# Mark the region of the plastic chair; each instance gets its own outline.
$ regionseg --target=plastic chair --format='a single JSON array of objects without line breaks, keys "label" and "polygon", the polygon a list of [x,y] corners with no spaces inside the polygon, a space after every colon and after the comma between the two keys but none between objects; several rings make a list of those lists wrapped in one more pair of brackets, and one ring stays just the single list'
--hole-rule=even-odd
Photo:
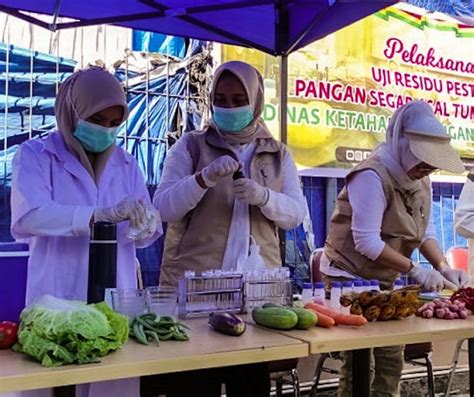
[{"label": "plastic chair", "polygon": [[[415,365],[420,365],[426,367],[427,371],[428,385],[428,397],[435,397],[435,389],[433,369],[431,360],[432,344],[428,342],[428,343],[409,344],[405,346],[404,357],[405,355],[405,362]],[[339,371],[325,366],[324,365],[327,359],[333,359],[338,360],[340,357],[338,352],[333,352],[329,353],[325,353],[320,355],[315,369],[315,373],[313,379],[313,384],[310,393],[310,397],[315,397],[316,395],[319,382],[322,372],[330,373],[335,375],[339,374]]]},{"label": "plastic chair", "polygon": [[[412,364],[425,366],[427,369],[429,396],[434,397],[435,393],[434,378],[431,357],[432,347],[431,343],[406,344],[404,353],[405,357],[405,361]],[[310,392],[310,396],[315,397],[322,371],[333,374],[339,374],[339,371],[324,366],[325,361],[330,358],[337,360],[341,358],[339,352],[332,352],[327,353],[321,354],[317,363],[313,380],[313,385]],[[310,255],[310,273],[312,278],[312,282],[322,281],[322,275],[320,271],[320,262],[323,251],[323,248],[318,248]]]},{"label": "plastic chair", "polygon": [[468,268],[468,247],[452,247],[447,250],[445,257],[446,256],[449,266],[455,269],[462,270],[469,273]]},{"label": "plastic chair", "polygon": [[283,397],[283,385],[287,384],[292,385],[294,394],[295,397],[301,397],[300,388],[300,384],[299,377],[297,369],[298,359],[290,359],[286,360],[281,360],[268,363],[270,374],[271,380],[275,381],[276,385],[276,397]]},{"label": "plastic chair", "polygon": [[[469,273],[468,266],[469,261],[468,256],[469,256],[467,247],[452,247],[447,250],[446,254],[446,258],[450,266],[455,269],[463,270]],[[459,360],[459,356],[461,352],[467,352],[467,349],[462,349],[462,345],[466,339],[462,339],[457,342],[454,352],[445,393],[445,396],[449,396],[451,389],[454,376]]]},{"label": "plastic chair", "polygon": [[316,248],[311,254],[309,260],[310,272],[311,282],[313,283],[322,281],[322,274],[320,270],[320,263],[324,248]]},{"label": "plastic chair", "polygon": [[448,397],[450,394],[456,368],[457,368],[460,353],[463,352],[468,352],[468,349],[462,349],[462,344],[468,339],[462,339],[457,341],[457,343],[455,348],[450,370],[448,377],[448,379],[445,393],[445,397]]}]

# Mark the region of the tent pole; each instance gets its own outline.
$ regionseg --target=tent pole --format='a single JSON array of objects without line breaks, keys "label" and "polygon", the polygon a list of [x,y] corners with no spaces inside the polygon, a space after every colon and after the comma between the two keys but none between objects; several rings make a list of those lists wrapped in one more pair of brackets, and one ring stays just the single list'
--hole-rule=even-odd
[{"label": "tent pole", "polygon": [[[285,144],[287,143],[287,105],[288,83],[288,56],[286,54],[279,56],[280,66],[280,89],[279,96],[280,94],[279,103],[280,103],[279,110],[280,141]],[[280,228],[279,228],[280,254],[282,266],[286,266],[286,231]]]},{"label": "tent pole", "polygon": [[280,135],[280,139],[282,143],[287,144],[287,107],[288,85],[288,56],[283,54],[280,58],[280,96],[279,100],[280,104],[279,111]]}]

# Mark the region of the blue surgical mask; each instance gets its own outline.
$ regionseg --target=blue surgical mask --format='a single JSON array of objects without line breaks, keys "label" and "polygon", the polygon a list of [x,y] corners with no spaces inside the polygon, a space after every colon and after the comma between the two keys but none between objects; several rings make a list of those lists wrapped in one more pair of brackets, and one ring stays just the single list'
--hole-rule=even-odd
[{"label": "blue surgical mask", "polygon": [[111,127],[109,128],[80,119],[79,120],[76,129],[73,134],[74,137],[79,140],[84,149],[90,152],[97,153],[103,152],[113,144],[115,143],[119,127]]},{"label": "blue surgical mask", "polygon": [[224,131],[237,134],[243,132],[242,130],[246,128],[250,124],[254,117],[253,112],[249,104],[241,107],[231,108],[225,108],[213,106],[213,120],[218,127]]}]

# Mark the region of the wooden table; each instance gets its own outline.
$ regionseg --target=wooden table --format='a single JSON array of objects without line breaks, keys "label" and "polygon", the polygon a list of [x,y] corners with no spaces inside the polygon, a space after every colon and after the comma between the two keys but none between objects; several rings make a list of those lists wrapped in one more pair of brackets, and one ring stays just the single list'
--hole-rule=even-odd
[{"label": "wooden table", "polygon": [[226,336],[211,330],[205,318],[186,321],[192,328],[189,342],[165,341],[159,347],[141,345],[132,340],[127,343],[124,348],[103,358],[101,363],[77,366],[71,365],[53,368],[44,368],[24,355],[6,351],[0,351],[0,392],[17,391],[60,386],[140,376],[253,363],[308,356],[309,352],[308,344],[300,340],[250,325],[244,335],[237,337]]},{"label": "wooden table", "polygon": [[369,369],[368,364],[370,348],[397,345],[455,339],[469,339],[470,390],[474,392],[474,316],[470,316],[468,320],[453,320],[425,319],[413,316],[399,321],[378,322],[368,323],[364,328],[339,326],[328,329],[316,327],[309,330],[302,330],[280,331],[282,335],[289,336],[308,343],[311,354],[325,353],[335,351],[353,350],[354,356],[353,361],[359,364],[353,366],[353,395],[359,397],[369,395],[370,386],[368,373]]}]

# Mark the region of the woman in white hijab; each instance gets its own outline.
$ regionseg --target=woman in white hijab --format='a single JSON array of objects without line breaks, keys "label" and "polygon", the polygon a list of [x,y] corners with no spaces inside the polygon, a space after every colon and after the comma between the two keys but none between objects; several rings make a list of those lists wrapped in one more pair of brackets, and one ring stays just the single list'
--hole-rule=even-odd
[{"label": "woman in white hijab", "polygon": [[[424,289],[431,291],[444,288],[455,289],[469,281],[466,273],[449,267],[436,239],[434,225],[430,222],[432,194],[429,174],[438,169],[460,174],[464,169],[461,160],[450,144],[450,139],[440,122],[436,119],[430,106],[422,101],[414,101],[399,108],[394,114],[387,129],[386,142],[378,146],[370,157],[351,170],[346,178],[346,184],[337,199],[336,208],[332,217],[321,263],[321,271],[329,281],[359,278],[380,280],[382,288],[389,288],[402,272],[415,279]],[[399,396],[398,385],[403,366],[402,355],[403,345],[374,349],[375,371],[371,388],[371,396]],[[339,392],[340,396],[351,395],[351,353],[344,352]],[[410,259],[415,248],[419,250],[433,267],[433,271],[417,265]]]},{"label": "woman in white hijab", "polygon": [[[154,204],[159,210],[163,220],[168,222],[159,284],[176,286],[185,270],[234,269],[245,270],[248,255],[250,234],[260,247],[260,253],[266,267],[281,267],[281,261],[277,228],[292,229],[302,222],[306,213],[306,205],[293,159],[285,146],[274,139],[261,118],[264,104],[263,80],[261,74],[252,66],[244,62],[232,61],[222,65],[216,70],[210,97],[212,106],[212,118],[202,131],[187,133],[172,147],[165,161],[163,174],[154,198]],[[219,372],[227,386],[226,391],[227,396],[268,396],[270,384],[266,364],[241,367],[241,371],[232,370]],[[177,383],[192,392],[192,382],[181,381]],[[221,395],[219,385],[214,395]],[[179,390],[176,395],[185,395],[184,390]],[[213,395],[208,389],[206,395]]]}]

